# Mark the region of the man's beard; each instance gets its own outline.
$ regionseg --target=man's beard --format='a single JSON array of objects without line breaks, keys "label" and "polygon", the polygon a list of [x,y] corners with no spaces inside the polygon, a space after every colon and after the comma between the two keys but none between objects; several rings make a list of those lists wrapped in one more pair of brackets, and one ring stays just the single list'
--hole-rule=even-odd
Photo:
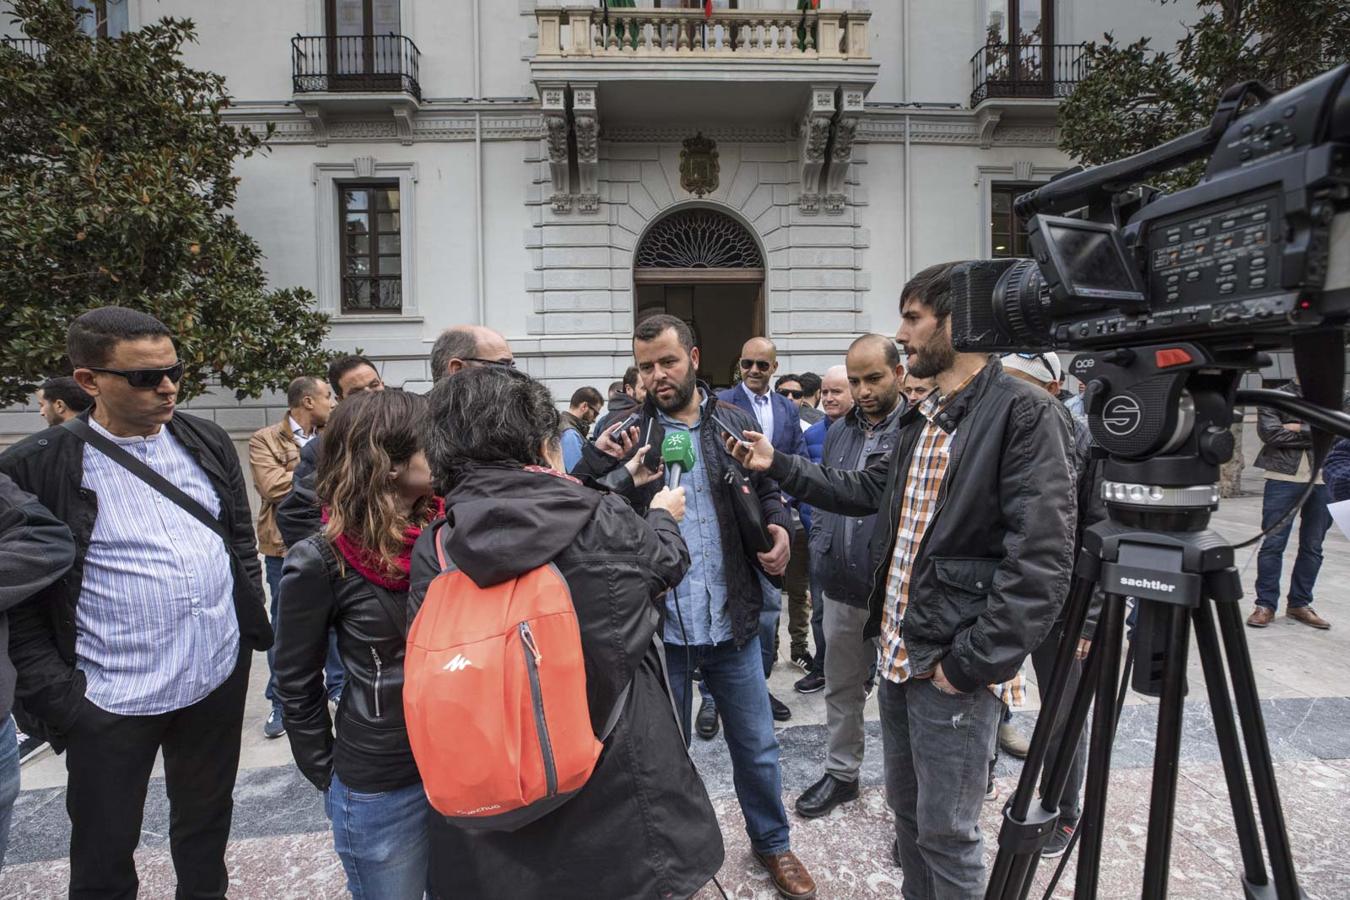
[{"label": "man's beard", "polygon": [[922,351],[913,351],[908,354],[909,360],[908,372],[911,377],[918,379],[932,378],[953,368],[956,360],[956,352],[950,338],[944,340],[936,335]]},{"label": "man's beard", "polygon": [[683,382],[674,385],[674,394],[668,402],[663,402],[659,392],[650,392],[657,407],[662,411],[668,413],[678,412],[685,408],[694,394],[697,386],[697,375],[691,368]]}]

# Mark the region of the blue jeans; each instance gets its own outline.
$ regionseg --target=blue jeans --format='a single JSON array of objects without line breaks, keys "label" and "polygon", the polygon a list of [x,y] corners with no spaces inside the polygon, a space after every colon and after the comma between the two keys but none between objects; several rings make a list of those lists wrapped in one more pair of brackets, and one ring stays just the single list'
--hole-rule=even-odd
[{"label": "blue jeans", "polygon": [[[1326,485],[1317,485],[1299,513],[1300,525],[1298,551],[1292,574],[1288,599],[1290,608],[1306,607],[1313,602],[1313,589],[1323,558],[1323,539],[1332,522],[1327,506],[1328,496]],[[1256,584],[1256,604],[1278,610],[1283,556],[1293,525],[1292,520],[1281,529],[1268,535],[1261,545],[1258,555],[1258,570]],[[1289,511],[1305,488],[1305,484],[1267,479],[1265,483],[1262,512],[1262,529],[1269,528]]]},{"label": "blue jeans", "polygon": [[374,793],[360,793],[345,787],[335,772],[325,797],[325,811],[332,823],[335,847],[345,870],[349,891],[354,900],[421,900],[427,888],[428,874],[428,821],[431,811],[420,783],[389,791]]},{"label": "blue jeans", "polygon": [[[336,703],[341,695],[345,674],[338,652],[335,629],[330,629],[328,654],[325,666],[325,678],[329,700]],[[283,557],[264,556],[265,571],[270,595],[270,616],[273,623],[277,622],[279,592],[283,565]],[[269,669],[269,677],[265,692],[265,698],[271,702],[273,709],[279,712],[281,706],[275,696],[275,679],[272,673],[274,654],[274,647],[268,649],[267,654]]]},{"label": "blue jeans", "polygon": [[15,723],[11,716],[7,716],[0,728],[0,869],[3,869],[4,859],[9,837],[13,809],[20,787],[20,763]]},{"label": "blue jeans", "polygon": [[[776,658],[777,636],[782,607],[782,591],[770,583],[763,575],[755,572],[764,597],[759,620],[759,645],[761,650],[764,679],[769,678]],[[710,705],[716,706],[716,699],[705,680],[699,683],[699,691],[702,701]]]},{"label": "blue jeans", "polygon": [[733,769],[733,780],[753,851],[763,854],[785,853],[790,847],[790,828],[783,804],[778,742],[774,730],[757,637],[738,650],[733,642],[687,647],[669,644],[666,651],[670,679],[677,708],[681,710],[681,726],[688,745],[691,713],[691,668],[700,667],[704,685],[710,690],[720,713]]}]

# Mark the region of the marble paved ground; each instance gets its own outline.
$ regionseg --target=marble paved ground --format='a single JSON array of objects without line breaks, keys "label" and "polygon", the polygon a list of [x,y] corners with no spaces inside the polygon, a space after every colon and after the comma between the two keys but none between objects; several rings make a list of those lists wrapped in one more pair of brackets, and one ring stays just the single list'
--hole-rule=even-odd
[{"label": "marble paved ground", "polygon": [[[1318,633],[1281,617],[1265,631],[1246,631],[1301,881],[1310,898],[1350,898],[1350,553],[1350,541],[1329,534],[1317,606],[1337,627]],[[232,898],[313,898],[346,896],[319,795],[294,770],[285,741],[263,740],[265,662],[260,654],[255,660],[229,857]],[[1181,760],[1170,896],[1195,900],[1239,896],[1236,846],[1224,781],[1196,660],[1190,664],[1193,693],[1187,705]],[[879,730],[874,700],[868,704],[868,742],[861,800],[813,822],[793,816],[793,846],[817,878],[820,898],[898,898],[901,875],[889,862],[890,822],[881,790]],[[64,897],[67,881],[63,759],[47,753],[25,764],[5,870],[0,875],[0,897]],[[1101,897],[1138,897],[1156,704],[1133,694],[1123,712],[1113,765]],[[774,897],[766,877],[751,860],[722,739],[695,742],[694,752],[723,826],[727,859],[719,878],[728,895],[745,900]],[[780,662],[770,688],[794,709],[794,718],[779,730],[786,804],[819,776],[824,744],[823,697],[793,694],[791,684],[800,673]],[[147,802],[138,863],[144,897],[172,897],[174,881],[167,848],[168,809],[158,771]],[[1247,537],[1259,522],[1260,502],[1254,497],[1227,502],[1215,518],[1216,528],[1233,538]],[[1014,787],[1021,763],[1003,758],[996,773],[1001,799],[984,804],[985,855],[992,861],[1002,802]],[[1237,555],[1249,596],[1255,573],[1251,550]],[[1019,727],[1029,734],[1038,701],[1034,691],[1027,710],[1017,715]],[[1072,896],[1072,861],[1055,896]],[[697,897],[712,900],[720,895],[709,885]],[[1037,884],[1044,885],[1052,868],[1041,866]]]}]

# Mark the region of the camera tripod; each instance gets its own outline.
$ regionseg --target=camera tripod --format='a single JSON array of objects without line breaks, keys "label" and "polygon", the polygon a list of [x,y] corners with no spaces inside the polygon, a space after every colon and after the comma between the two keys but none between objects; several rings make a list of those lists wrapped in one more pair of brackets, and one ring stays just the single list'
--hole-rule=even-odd
[{"label": "camera tripod", "polygon": [[[1314,443],[1318,464],[1334,432],[1350,435],[1350,418],[1276,391],[1236,391],[1241,372],[1261,364],[1255,351],[1222,359],[1192,344],[1177,344],[1078,357],[1074,373],[1090,379],[1088,404],[1094,438],[1112,454],[1105,464],[1103,491],[1109,518],[1086,529],[1067,608],[1066,624],[1049,683],[1042,686],[1042,709],[1016,791],[1005,808],[998,853],[986,894],[987,900],[1025,898],[1032,886],[1042,846],[1055,826],[1074,755],[1091,705],[1092,717],[1075,897],[1094,898],[1098,892],[1112,747],[1118,720],[1117,694],[1127,598],[1135,599],[1133,688],[1159,698],[1141,897],[1164,898],[1167,892],[1191,629],[1201,663],[1243,864],[1242,889],[1247,900],[1299,900],[1306,896],[1298,884],[1239,607],[1242,590],[1232,545],[1208,527],[1211,511],[1218,507],[1217,466],[1231,456],[1234,444],[1228,428],[1234,401],[1279,406],[1325,431]],[[1066,697],[1065,686],[1095,591],[1104,596],[1100,621],[1075,692]],[[1038,804],[1036,788],[1059,720],[1063,731]],[[1343,343],[1338,331],[1320,351],[1334,347],[1337,366]],[[1244,748],[1257,806],[1253,809],[1243,757]],[[1164,365],[1178,349],[1191,363]],[[1334,388],[1339,400],[1341,372],[1335,372]],[[1262,854],[1262,836],[1269,856],[1269,871]]]}]

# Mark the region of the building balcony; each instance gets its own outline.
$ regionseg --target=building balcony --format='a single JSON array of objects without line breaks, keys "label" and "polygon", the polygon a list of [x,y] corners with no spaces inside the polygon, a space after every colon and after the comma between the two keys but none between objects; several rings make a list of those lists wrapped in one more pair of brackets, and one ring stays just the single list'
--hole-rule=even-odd
[{"label": "building balcony", "polygon": [[46,53],[46,45],[36,39],[28,38],[6,37],[0,39],[0,45],[11,50],[18,52],[37,60],[42,60]]},{"label": "building balcony", "polygon": [[291,40],[292,54],[293,91],[298,101],[319,102],[327,99],[336,106],[352,106],[355,98],[386,98],[401,95],[420,102],[421,91],[418,79],[420,52],[411,38],[395,34],[333,36],[329,35],[307,36],[297,35]]},{"label": "building balcony", "polygon": [[1087,71],[1083,44],[1025,44],[1015,45],[1001,44],[988,44],[977,51],[971,59],[973,85],[971,108],[992,104],[1038,108],[1052,107],[1069,95]]}]

